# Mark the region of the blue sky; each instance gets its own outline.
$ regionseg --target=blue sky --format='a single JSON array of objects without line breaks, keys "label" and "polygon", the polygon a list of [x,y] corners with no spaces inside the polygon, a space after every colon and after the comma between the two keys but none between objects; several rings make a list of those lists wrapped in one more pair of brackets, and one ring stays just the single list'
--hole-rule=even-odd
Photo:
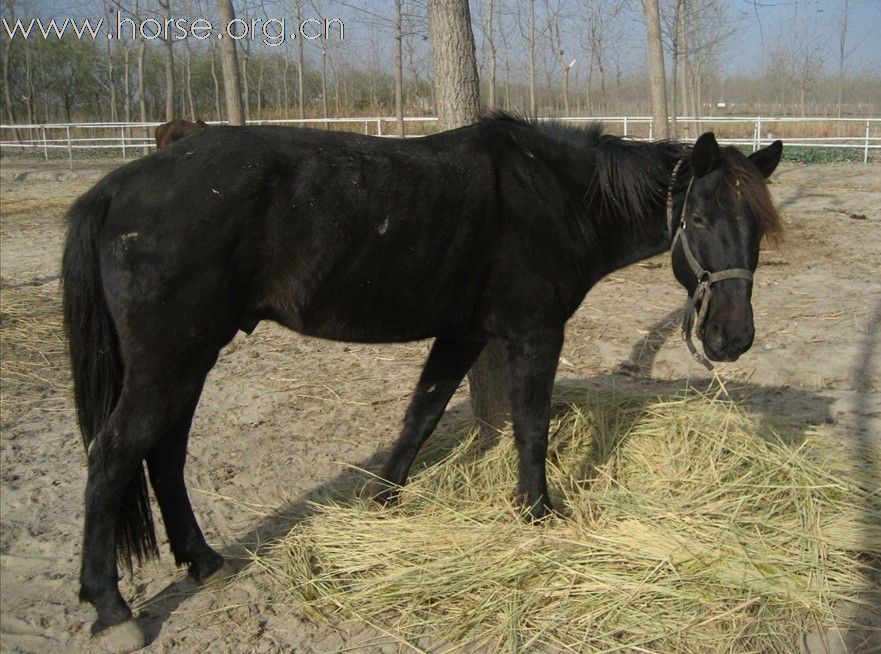
[{"label": "blue sky", "polygon": [[[763,54],[781,38],[788,38],[796,48],[804,38],[806,47],[818,42],[822,47],[821,57],[827,71],[836,71],[838,47],[838,27],[845,0],[722,0],[727,2],[729,16],[737,18],[741,29],[726,40],[722,69],[723,74],[754,73],[763,64]],[[847,71],[881,76],[881,0],[850,0],[851,9],[848,33],[849,48],[854,48],[847,60]],[[315,5],[346,20],[351,45],[355,45],[360,34],[377,28],[371,24],[370,13],[391,16],[393,0],[316,0]],[[17,7],[29,6],[41,17],[100,17],[100,0],[17,0]],[[629,0],[631,22],[627,40],[632,46],[633,61],[638,64],[643,61],[644,27],[642,20],[640,0]],[[291,16],[291,0],[251,0],[250,4],[264,7],[263,11],[268,15]],[[404,0],[405,11],[415,5],[424,7],[425,0]],[[517,0],[497,0],[497,7],[510,8],[516,5]],[[485,0],[471,0],[474,16],[478,14]],[[544,0],[537,0],[536,5],[538,13],[543,12]],[[141,0],[142,7],[156,4],[154,0]],[[578,0],[570,0],[574,11],[578,11]],[[311,8],[309,0],[302,2],[307,11]],[[215,0],[207,0],[213,10]],[[130,0],[122,0],[123,5],[131,4]],[[234,6],[241,4],[239,0],[234,0]],[[191,4],[180,1],[177,5]],[[363,7],[367,12],[355,10]]]},{"label": "blue sky", "polygon": [[[726,73],[751,72],[760,62],[759,52],[772,46],[781,33],[790,35],[805,24],[813,12],[820,37],[828,40],[827,67],[834,70],[837,65],[838,41],[838,25],[845,0],[818,0],[813,2],[786,0],[730,0],[729,8],[733,12],[748,12],[747,27],[732,38],[731,45],[728,49],[733,56],[728,59]],[[850,19],[848,23],[848,48],[856,47],[846,61],[849,68],[877,74],[881,73],[881,0],[851,0]],[[809,38],[809,34],[794,34],[796,38]]]}]

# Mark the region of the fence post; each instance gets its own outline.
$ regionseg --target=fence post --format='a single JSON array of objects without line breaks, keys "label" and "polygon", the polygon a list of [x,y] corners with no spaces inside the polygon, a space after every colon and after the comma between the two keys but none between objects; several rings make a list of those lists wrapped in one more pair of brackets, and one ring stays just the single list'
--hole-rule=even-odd
[{"label": "fence post", "polygon": [[870,121],[866,120],[865,140],[864,155],[864,164],[868,162],[869,149],[870,137]]},{"label": "fence post", "polygon": [[70,126],[67,124],[66,129],[67,147],[68,151],[69,165],[70,170],[73,170],[72,145],[71,141]]},{"label": "fence post", "polygon": [[382,136],[382,121],[381,119],[377,119],[377,134],[378,136]]},{"label": "fence post", "polygon": [[122,159],[126,159],[125,135],[125,127],[120,128],[121,139]]},{"label": "fence post", "polygon": [[623,136],[627,137],[628,133],[628,117],[624,115],[623,122]]},{"label": "fence post", "polygon": [[365,135],[369,135],[369,125],[368,121],[365,120],[364,123],[364,131]]},{"label": "fence post", "polygon": [[649,123],[649,131],[648,140],[653,140],[653,123]]},{"label": "fence post", "polygon": [[48,154],[48,148],[47,141],[46,128],[44,124],[42,127],[42,136],[43,144],[44,158],[47,163],[49,161]]}]

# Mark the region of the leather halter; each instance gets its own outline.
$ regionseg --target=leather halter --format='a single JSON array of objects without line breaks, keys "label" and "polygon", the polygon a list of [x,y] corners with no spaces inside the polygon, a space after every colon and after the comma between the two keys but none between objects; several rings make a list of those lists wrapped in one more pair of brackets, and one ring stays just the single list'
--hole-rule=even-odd
[{"label": "leather halter", "polygon": [[[681,242],[684,256],[697,280],[697,284],[691,298],[690,305],[684,316],[682,326],[682,336],[692,356],[708,370],[713,370],[713,364],[697,350],[692,340],[692,331],[700,336],[712,296],[712,285],[723,280],[739,278],[752,282],[753,276],[751,271],[741,268],[732,268],[714,272],[707,271],[698,261],[690,247],[686,231],[686,217],[688,202],[694,178],[692,175],[687,187],[678,226],[672,238],[670,249],[672,253],[678,242]],[[681,158],[674,167],[667,193],[667,216],[668,230],[672,232],[673,226],[673,191],[678,171],[683,161]]]}]

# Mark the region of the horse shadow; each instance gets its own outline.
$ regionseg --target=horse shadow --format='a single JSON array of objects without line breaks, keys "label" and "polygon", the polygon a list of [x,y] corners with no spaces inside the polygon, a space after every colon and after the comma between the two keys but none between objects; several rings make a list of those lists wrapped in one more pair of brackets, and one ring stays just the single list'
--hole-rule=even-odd
[{"label": "horse shadow", "polygon": [[[332,497],[346,497],[362,492],[365,484],[380,468],[390,451],[390,447],[379,447],[365,459],[344,470],[335,477],[261,518],[258,523],[220,550],[236,573],[247,569],[254,558],[265,555],[277,541],[310,516],[314,505]],[[555,397],[569,390],[616,389],[646,397],[645,408],[653,401],[682,398],[684,389],[709,381],[697,382],[693,379],[660,380],[650,377],[657,352],[676,330],[685,308],[670,312],[660,319],[632,347],[629,357],[611,372],[584,378],[558,380],[555,386]],[[759,417],[759,434],[772,433],[767,427],[778,425],[781,417],[773,408],[783,405],[805,426],[833,423],[832,397],[787,386],[764,386],[748,383],[727,383],[725,389],[728,397]],[[872,365],[876,357],[881,357],[881,306],[880,302],[869,324],[860,357],[854,368],[858,420],[853,435],[857,443],[857,456],[867,462],[878,456],[879,443],[873,442],[869,423],[872,412],[869,395],[872,390]],[[145,603],[138,620],[150,643],[157,638],[164,624],[182,603],[203,589],[185,577],[171,583]],[[436,432],[437,442],[430,442],[417,459],[412,472],[436,464],[445,458],[459,445],[462,429],[449,429],[451,424],[472,420],[470,406],[463,400],[449,406]],[[867,625],[866,630],[820,635],[821,645],[810,652],[835,651],[833,640],[842,642],[850,653],[881,650],[881,612],[863,607],[853,619],[859,624]],[[617,448],[625,446],[628,433],[642,411],[629,412],[631,422],[619,422],[614,429],[600,430],[607,436],[603,442],[592,442],[580,463],[580,472],[588,485],[593,472],[605,465]],[[468,459],[479,459],[498,443],[501,438],[510,437],[510,430],[481,429],[464,455]],[[862,599],[865,606],[881,606],[881,561],[872,560],[867,568],[873,576],[867,577]],[[864,478],[859,481],[864,489],[881,489],[881,472],[860,465]],[[869,527],[881,522],[878,506],[866,505],[862,522],[867,526],[866,539],[870,538]],[[571,405],[555,400],[552,418],[572,409]],[[550,433],[549,457],[553,456],[553,448],[566,446],[553,441],[559,434]],[[796,429],[789,432],[796,439]]]}]

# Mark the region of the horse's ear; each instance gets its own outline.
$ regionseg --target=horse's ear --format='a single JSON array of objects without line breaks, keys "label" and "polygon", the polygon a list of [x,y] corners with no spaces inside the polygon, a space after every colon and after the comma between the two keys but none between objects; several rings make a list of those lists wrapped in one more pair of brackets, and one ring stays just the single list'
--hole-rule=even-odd
[{"label": "horse's ear", "polygon": [[776,168],[781,158],[783,147],[782,141],[776,139],[772,144],[749,155],[750,160],[765,178],[769,177]]},{"label": "horse's ear", "polygon": [[720,158],[720,149],[713,133],[707,132],[700,136],[697,140],[691,154],[691,163],[693,172],[695,177],[701,177],[712,171],[719,164]]}]

